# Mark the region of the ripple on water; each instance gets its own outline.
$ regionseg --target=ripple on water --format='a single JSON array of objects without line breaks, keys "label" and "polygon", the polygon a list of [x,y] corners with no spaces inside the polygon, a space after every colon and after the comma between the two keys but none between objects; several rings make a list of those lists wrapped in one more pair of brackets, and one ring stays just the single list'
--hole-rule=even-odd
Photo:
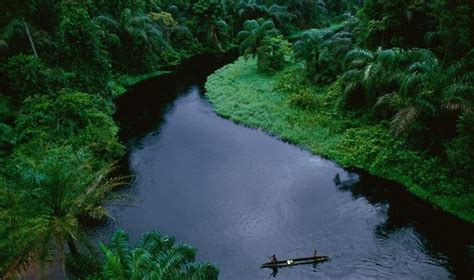
[{"label": "ripple on water", "polygon": [[259,269],[259,265],[267,260],[267,255],[276,254],[281,259],[311,255],[314,249],[331,257],[331,261],[315,266],[303,266],[280,270],[276,278],[286,279],[445,279],[450,277],[446,256],[428,246],[426,238],[410,226],[389,223],[390,206],[387,201],[375,202],[360,191],[354,191],[351,184],[336,188],[332,179],[339,173],[342,180],[353,179],[352,173],[343,170],[331,162],[312,155],[298,148],[275,139],[259,131],[245,128],[216,116],[207,102],[199,96],[195,86],[178,99],[168,112],[161,128],[138,141],[133,142],[130,151],[130,166],[135,176],[128,201],[135,207],[112,207],[112,213],[118,218],[105,231],[121,227],[137,238],[143,231],[157,229],[163,233],[175,235],[177,239],[191,244],[199,249],[199,258],[213,262],[220,268],[220,279],[266,279],[271,271]]}]

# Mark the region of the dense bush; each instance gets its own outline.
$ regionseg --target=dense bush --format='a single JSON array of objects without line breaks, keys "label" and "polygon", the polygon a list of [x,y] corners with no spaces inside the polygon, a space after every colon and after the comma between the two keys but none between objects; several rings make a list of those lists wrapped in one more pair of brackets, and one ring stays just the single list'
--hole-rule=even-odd
[{"label": "dense bush", "polygon": [[58,92],[58,95],[35,95],[26,99],[18,116],[16,128],[19,142],[26,143],[32,140],[39,141],[46,143],[53,143],[62,144],[67,143],[78,149],[82,147],[87,147],[99,159],[106,162],[114,159],[122,155],[124,150],[123,146],[118,143],[117,136],[118,130],[109,114],[101,108],[101,103],[95,99],[92,95],[75,91],[70,91],[67,90]]},{"label": "dense bush", "polygon": [[27,97],[37,94],[45,94],[43,95],[53,94],[59,90],[69,85],[74,76],[72,73],[68,73],[59,68],[48,68],[39,57],[33,56],[18,55],[10,58],[4,69],[8,76],[8,85],[10,90],[9,92],[14,100],[23,100]]}]

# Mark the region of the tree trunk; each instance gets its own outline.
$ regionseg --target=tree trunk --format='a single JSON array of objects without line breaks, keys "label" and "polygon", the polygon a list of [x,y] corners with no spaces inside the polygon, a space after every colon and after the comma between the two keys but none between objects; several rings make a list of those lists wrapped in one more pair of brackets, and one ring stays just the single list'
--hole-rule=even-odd
[{"label": "tree trunk", "polygon": [[29,30],[28,26],[26,22],[24,22],[25,29],[31,46],[33,50],[35,56],[38,56],[34,43]]},{"label": "tree trunk", "polygon": [[75,257],[79,255],[79,251],[76,244],[72,238],[68,238],[67,243],[70,251],[73,256]]}]

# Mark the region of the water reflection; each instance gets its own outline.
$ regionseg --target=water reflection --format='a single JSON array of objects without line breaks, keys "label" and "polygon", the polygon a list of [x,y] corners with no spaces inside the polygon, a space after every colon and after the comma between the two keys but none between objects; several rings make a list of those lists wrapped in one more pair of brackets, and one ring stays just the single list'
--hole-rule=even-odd
[{"label": "water reflection", "polygon": [[158,230],[197,247],[199,259],[210,261],[220,267],[220,279],[264,279],[270,276],[268,270],[260,269],[260,265],[267,260],[267,251],[283,259],[300,256],[317,248],[322,254],[331,256],[331,261],[315,266],[299,266],[280,270],[270,275],[283,279],[425,279],[466,278],[472,274],[472,228],[440,212],[413,198],[393,183],[377,179],[361,172],[348,172],[332,163],[258,131],[245,128],[217,116],[200,92],[206,73],[201,70],[197,78],[187,72],[157,79],[140,85],[134,91],[118,100],[117,120],[121,123],[123,140],[129,140],[129,156],[130,170],[135,176],[128,199],[123,203],[134,207],[110,206],[115,220],[96,232],[97,239],[107,240],[112,231],[120,227],[129,232],[132,239],[137,238],[145,231]]},{"label": "water reflection", "polygon": [[350,192],[354,199],[363,198],[373,205],[382,205],[386,207],[386,220],[375,227],[375,235],[380,241],[396,238],[401,233],[413,235],[415,242],[411,246],[418,248],[425,254],[429,255],[432,263],[439,262],[445,265],[460,279],[470,279],[474,274],[474,226],[460,221],[454,217],[437,209],[425,202],[416,198],[394,182],[371,176],[363,171],[346,173],[347,179],[341,181],[339,173],[335,176],[334,181],[336,187],[343,192]]}]

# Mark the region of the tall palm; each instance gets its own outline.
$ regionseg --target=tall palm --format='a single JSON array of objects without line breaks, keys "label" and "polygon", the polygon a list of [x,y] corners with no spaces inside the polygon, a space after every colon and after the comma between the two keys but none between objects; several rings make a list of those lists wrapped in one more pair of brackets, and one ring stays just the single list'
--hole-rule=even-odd
[{"label": "tall palm", "polygon": [[407,70],[397,93],[400,100],[400,104],[399,109],[392,121],[392,129],[396,135],[400,135],[406,132],[421,118],[425,116],[431,119],[435,118],[439,114],[440,102],[442,99],[442,94],[444,79],[444,74],[438,60],[434,54],[427,50],[415,50],[415,56],[421,57],[408,66]]},{"label": "tall palm", "polygon": [[[114,171],[114,165],[108,166],[96,172],[92,171],[86,155],[82,153],[76,153],[66,146],[48,150],[44,157],[37,159],[25,161],[19,164],[19,185],[3,189],[11,200],[9,204],[0,210],[0,219],[9,230],[7,237],[0,245],[0,249],[6,249],[10,253],[18,252],[22,256],[10,259],[13,265],[5,270],[13,271],[37,257],[42,263],[51,260],[52,253],[57,250],[64,271],[64,259],[66,248],[66,243],[71,254],[75,255],[79,254],[78,241],[90,248],[85,233],[85,222],[91,220],[100,220],[108,216],[107,210],[102,204],[111,191],[125,182],[125,177],[111,178],[107,175]],[[11,244],[16,244],[12,248]]]},{"label": "tall palm", "polygon": [[453,111],[460,114],[472,112],[472,92],[474,92],[474,69],[472,61],[472,57],[468,56],[463,60],[444,69],[442,64],[430,50],[414,50],[408,51],[407,56],[414,61],[407,68],[407,70],[398,93],[402,105],[392,121],[392,127],[396,135],[400,135],[408,131],[417,121],[426,122],[430,122],[437,119],[445,111]]},{"label": "tall palm", "polygon": [[135,248],[130,249],[129,243],[128,234],[121,230],[114,233],[108,246],[102,244],[101,248],[105,258],[102,279],[186,279],[200,280],[217,279],[218,271],[214,266],[208,263],[194,263],[195,260],[196,250],[184,244],[176,244],[174,237],[162,236],[156,232],[150,232],[142,235]]},{"label": "tall palm", "polygon": [[343,80],[345,84],[344,94],[347,106],[360,106],[373,105],[379,96],[392,93],[398,89],[403,76],[400,67],[403,58],[401,50],[395,49],[390,49],[384,50],[380,49],[375,52],[361,49],[355,49],[348,52],[345,56],[344,62],[345,66],[345,72],[343,76]]},{"label": "tall palm", "polygon": [[246,56],[251,55],[257,55],[257,49],[262,45],[262,41],[267,37],[276,35],[278,33],[272,20],[265,20],[260,19],[258,20],[249,20],[245,21],[244,25],[244,29],[238,33],[237,38],[240,42],[240,53]]}]

